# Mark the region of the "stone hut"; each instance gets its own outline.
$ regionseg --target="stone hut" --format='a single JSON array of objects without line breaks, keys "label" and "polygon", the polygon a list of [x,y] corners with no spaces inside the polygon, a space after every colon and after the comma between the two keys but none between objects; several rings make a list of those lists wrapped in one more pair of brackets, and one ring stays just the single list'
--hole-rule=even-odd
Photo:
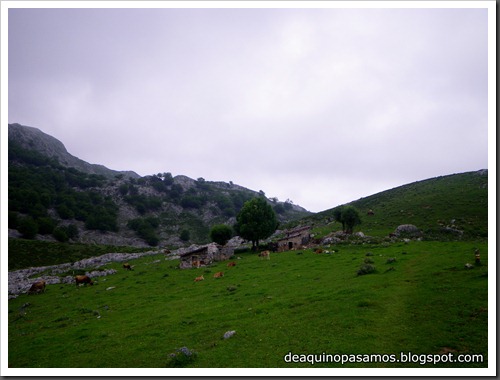
[{"label": "stone hut", "polygon": [[295,249],[300,249],[300,247],[308,244],[310,240],[311,236],[311,226],[303,226],[299,227],[285,231],[285,237],[278,240],[278,251],[280,252]]},{"label": "stone hut", "polygon": [[203,267],[207,266],[211,264],[215,261],[221,261],[228,260],[234,253],[234,248],[229,246],[222,247],[214,243],[212,243],[185,252],[179,255],[180,261],[180,269],[185,269]]}]

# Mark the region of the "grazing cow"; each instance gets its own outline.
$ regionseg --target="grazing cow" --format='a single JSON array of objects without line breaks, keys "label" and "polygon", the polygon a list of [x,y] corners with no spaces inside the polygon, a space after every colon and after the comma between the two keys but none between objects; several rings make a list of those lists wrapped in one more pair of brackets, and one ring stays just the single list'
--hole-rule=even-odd
[{"label": "grazing cow", "polygon": [[213,277],[216,278],[220,278],[224,276],[224,273],[222,272],[219,272],[215,273]]},{"label": "grazing cow", "polygon": [[258,255],[263,259],[265,257],[267,257],[268,261],[270,258],[270,251],[267,250],[262,252]]},{"label": "grazing cow", "polygon": [[236,262],[232,261],[234,262],[229,262],[227,265],[227,267],[235,267],[236,266]]},{"label": "grazing cow", "polygon": [[76,286],[80,285],[81,284],[86,284],[93,285],[93,282],[89,276],[85,275],[77,275],[76,277],[75,275],[75,280]]},{"label": "grazing cow", "polygon": [[203,281],[204,279],[203,274],[202,276],[196,277],[194,281],[195,282]]},{"label": "grazing cow", "polygon": [[123,263],[123,268],[127,270],[132,270],[132,268],[130,264],[129,263],[125,263],[124,265]]},{"label": "grazing cow", "polygon": [[320,254],[323,253],[323,249],[319,248],[314,251],[316,254]]},{"label": "grazing cow", "polygon": [[201,264],[201,262],[199,261],[193,261],[192,263],[192,267],[194,267],[199,268]]},{"label": "grazing cow", "polygon": [[40,280],[32,284],[32,285],[28,291],[28,294],[34,294],[41,293],[45,291],[46,283],[44,280]]}]

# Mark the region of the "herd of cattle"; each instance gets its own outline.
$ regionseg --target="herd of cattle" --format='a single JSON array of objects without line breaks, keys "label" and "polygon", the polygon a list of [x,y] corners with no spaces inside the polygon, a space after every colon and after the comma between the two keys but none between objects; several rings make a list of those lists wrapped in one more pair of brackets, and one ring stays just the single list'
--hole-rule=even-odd
[{"label": "herd of cattle", "polygon": [[[224,272],[220,271],[220,272],[215,273],[213,277],[216,278],[221,278],[224,276]],[[195,282],[203,281],[204,280],[204,276],[202,275],[195,278],[194,281]],[[229,262],[227,265],[228,268],[237,266],[236,265],[236,262],[232,261],[233,262]]]},{"label": "herd of cattle", "polygon": [[[257,255],[263,259],[266,258],[269,260],[270,260],[270,251],[268,250],[264,251],[263,251]],[[222,272],[218,272],[213,275],[214,278],[221,278],[224,276],[224,272],[220,271]],[[195,278],[194,281],[195,282],[203,281],[204,280],[204,276],[202,275]],[[228,268],[237,266],[236,265],[236,262],[232,261],[233,262],[229,262],[227,265]]]},{"label": "herd of cattle", "polygon": [[[30,294],[37,294],[45,292],[45,289],[47,284],[45,280],[40,280],[33,283],[27,293]],[[92,279],[87,275],[77,275],[74,277],[76,286],[84,285],[93,285]],[[262,252],[257,255],[263,259],[265,258],[270,259],[270,251],[267,250]],[[133,267],[128,263],[126,263],[121,266],[126,270],[133,270]],[[224,272],[220,271],[213,275],[214,278],[221,278],[224,276]],[[232,261],[227,264],[227,268],[236,267],[236,262]],[[194,282],[204,281],[204,276],[202,275],[195,278]]]},{"label": "herd of cattle", "polygon": [[[33,283],[27,293],[30,294],[37,294],[45,292],[46,284],[47,286],[46,281],[42,280],[40,280]],[[83,285],[93,285],[93,282],[91,278],[87,275],[77,275],[74,277],[76,286]],[[124,265],[123,263],[123,268],[127,270],[133,270],[131,265],[127,263],[125,263]]]},{"label": "herd of cattle", "polygon": [[[28,294],[36,294],[45,292],[46,284],[47,283],[43,280],[39,280],[41,281],[34,282],[28,291]],[[78,275],[76,276],[75,277],[75,282],[76,286],[78,286],[82,284],[84,285],[88,284],[89,285],[93,285],[93,282],[89,276],[85,275]]]}]

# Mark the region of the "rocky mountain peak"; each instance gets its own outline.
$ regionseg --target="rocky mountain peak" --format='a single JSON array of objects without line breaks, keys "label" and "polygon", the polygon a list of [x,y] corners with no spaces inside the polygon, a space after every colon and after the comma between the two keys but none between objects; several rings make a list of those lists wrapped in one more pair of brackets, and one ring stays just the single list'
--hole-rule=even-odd
[{"label": "rocky mountain peak", "polygon": [[88,174],[93,174],[102,175],[109,178],[113,178],[117,175],[124,175],[125,177],[136,178],[141,177],[133,171],[117,171],[109,169],[102,165],[91,164],[74,156],[69,153],[62,142],[36,128],[22,125],[17,123],[8,124],[8,141],[16,143],[25,149],[34,150],[45,156],[57,159],[61,165],[74,168]]}]

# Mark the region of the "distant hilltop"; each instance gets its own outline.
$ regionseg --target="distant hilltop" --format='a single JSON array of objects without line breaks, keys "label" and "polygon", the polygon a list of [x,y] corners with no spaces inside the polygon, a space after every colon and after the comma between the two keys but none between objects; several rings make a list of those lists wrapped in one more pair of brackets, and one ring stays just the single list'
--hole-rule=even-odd
[{"label": "distant hilltop", "polygon": [[18,143],[22,148],[37,151],[45,156],[57,159],[61,165],[74,168],[85,173],[92,174],[102,175],[108,178],[112,178],[119,174],[129,178],[140,178],[140,175],[132,171],[116,171],[108,168],[102,165],[95,164],[91,164],[72,155],[68,152],[62,142],[36,128],[22,125],[17,123],[8,124],[8,135],[9,143]]}]

